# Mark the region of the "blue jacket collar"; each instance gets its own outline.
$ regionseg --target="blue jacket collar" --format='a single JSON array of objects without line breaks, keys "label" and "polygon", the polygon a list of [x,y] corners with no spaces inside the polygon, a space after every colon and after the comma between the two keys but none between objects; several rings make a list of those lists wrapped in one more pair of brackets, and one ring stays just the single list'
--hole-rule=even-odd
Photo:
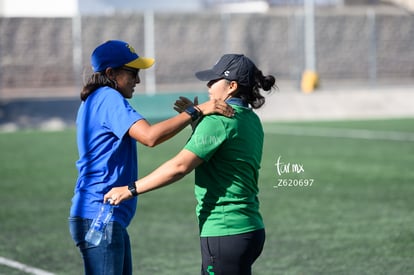
[{"label": "blue jacket collar", "polygon": [[231,98],[225,101],[226,103],[235,105],[243,107],[248,108],[248,103],[242,99],[240,98]]}]

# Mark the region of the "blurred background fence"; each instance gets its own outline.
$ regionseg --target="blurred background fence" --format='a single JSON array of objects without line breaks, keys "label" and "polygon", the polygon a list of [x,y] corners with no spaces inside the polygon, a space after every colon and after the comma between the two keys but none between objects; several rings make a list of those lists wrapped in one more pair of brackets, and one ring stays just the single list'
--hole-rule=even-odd
[{"label": "blurred background fence", "polygon": [[[255,61],[264,72],[275,74],[279,80],[285,80],[298,83],[305,66],[304,61],[304,12],[300,5],[272,7],[266,13],[228,13],[216,10],[189,12],[131,12],[113,13],[109,15],[77,15],[72,18],[58,17],[0,17],[0,97],[10,96],[8,90],[19,88],[42,89],[44,94],[47,88],[72,87],[80,86],[84,70],[89,67],[89,57],[91,52],[98,44],[110,39],[120,39],[128,41],[142,55],[150,53],[155,56],[157,62],[153,72],[159,93],[175,85],[192,85],[195,81],[194,72],[211,66],[219,56],[226,52],[237,52],[244,53]],[[318,6],[315,10],[315,45],[316,69],[322,81],[356,80],[374,84],[385,80],[398,81],[412,80],[414,75],[414,17],[405,10],[388,5],[350,6],[329,6]],[[68,95],[78,95],[79,89],[66,89]],[[153,46],[150,50],[145,43],[145,39],[153,39]],[[58,95],[56,91],[52,90],[52,95]],[[293,1],[297,4],[301,1]]]},{"label": "blurred background fence", "polygon": [[[264,73],[276,75],[280,93],[267,98],[266,105],[258,113],[265,120],[336,119],[378,117],[402,117],[413,116],[414,84],[414,21],[412,0],[202,0],[155,0],[151,1],[69,0],[63,2],[52,0],[0,0],[0,131],[39,127],[59,129],[73,124],[79,104],[79,94],[84,76],[90,73],[90,54],[97,45],[109,39],[120,39],[130,42],[139,54],[157,58],[155,66],[140,73],[142,80],[131,102],[149,119],[158,120],[175,114],[170,105],[179,94],[205,97],[205,83],[195,80],[194,72],[211,66],[225,52],[243,53],[253,59]],[[303,72],[308,69],[309,53],[314,57],[315,68],[320,80],[318,92],[309,97],[307,93],[300,93]],[[314,2],[314,50],[309,52],[308,19],[304,3]],[[71,7],[62,7],[69,3]]]}]

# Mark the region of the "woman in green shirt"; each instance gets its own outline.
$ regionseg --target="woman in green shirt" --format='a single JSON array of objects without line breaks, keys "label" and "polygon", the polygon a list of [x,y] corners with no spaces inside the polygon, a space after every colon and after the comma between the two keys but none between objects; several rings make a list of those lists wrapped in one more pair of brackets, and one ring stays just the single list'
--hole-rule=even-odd
[{"label": "woman in green shirt", "polygon": [[105,200],[111,199],[114,205],[132,197],[172,183],[180,179],[195,169],[195,194],[197,201],[197,211],[200,233],[200,241],[202,256],[202,274],[251,274],[251,266],[261,253],[265,240],[265,232],[262,217],[259,211],[258,190],[258,180],[263,144],[263,132],[261,121],[252,109],[260,108],[265,100],[259,90],[269,91],[275,87],[275,79],[273,75],[264,76],[252,61],[244,55],[236,54],[225,54],[211,69],[195,73],[197,78],[207,82],[210,99],[223,99],[234,108],[234,117],[227,117],[216,115],[206,116],[197,121],[202,114],[195,108],[191,109],[192,102],[185,100],[176,101],[176,110],[190,112],[196,126],[192,135],[182,151],[147,176],[124,187],[114,188],[105,195]]}]

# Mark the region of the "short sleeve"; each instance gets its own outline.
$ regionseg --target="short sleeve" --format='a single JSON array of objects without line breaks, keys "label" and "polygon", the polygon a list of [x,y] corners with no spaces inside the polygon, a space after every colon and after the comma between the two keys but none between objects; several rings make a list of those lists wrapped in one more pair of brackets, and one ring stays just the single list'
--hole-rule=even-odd
[{"label": "short sleeve", "polygon": [[142,115],[135,111],[125,98],[123,98],[121,94],[117,92],[108,92],[105,97],[102,103],[103,105],[103,110],[106,110],[105,117],[103,121],[104,126],[111,130],[118,138],[122,138],[132,125],[138,120],[143,119]]},{"label": "short sleeve", "polygon": [[213,115],[204,117],[202,121],[198,124],[195,130],[187,143],[184,148],[192,152],[205,161],[207,161],[213,156],[216,151],[227,138],[225,128],[221,120],[216,116]]}]

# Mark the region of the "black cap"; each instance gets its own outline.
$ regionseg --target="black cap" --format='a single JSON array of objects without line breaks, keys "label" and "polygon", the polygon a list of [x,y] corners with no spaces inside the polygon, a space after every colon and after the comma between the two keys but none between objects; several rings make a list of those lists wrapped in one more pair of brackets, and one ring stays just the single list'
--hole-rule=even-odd
[{"label": "black cap", "polygon": [[250,59],[245,56],[241,54],[226,54],[221,57],[211,69],[197,72],[195,74],[198,79],[204,81],[209,81],[223,78],[232,81],[236,81],[240,85],[250,87],[254,85],[254,77],[255,65]]}]

